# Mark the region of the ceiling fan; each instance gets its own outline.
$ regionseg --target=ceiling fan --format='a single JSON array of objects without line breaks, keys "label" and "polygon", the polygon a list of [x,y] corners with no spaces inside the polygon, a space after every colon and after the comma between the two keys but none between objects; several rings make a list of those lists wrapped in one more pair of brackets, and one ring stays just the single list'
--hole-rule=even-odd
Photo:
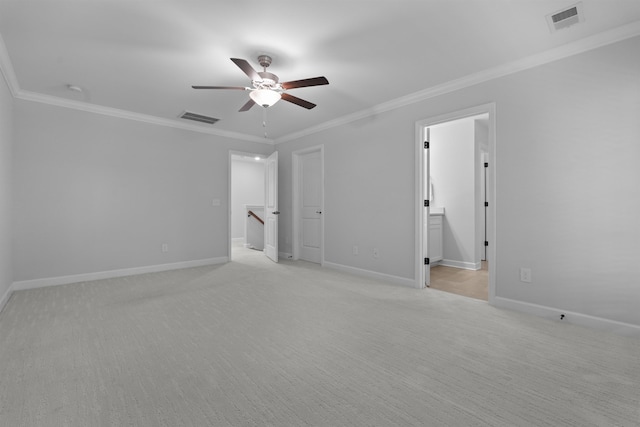
[{"label": "ceiling fan", "polygon": [[256,104],[266,108],[271,106],[281,99],[308,109],[314,108],[317,105],[289,94],[285,91],[291,89],[329,84],[328,80],[324,77],[320,77],[291,81],[280,83],[277,75],[266,71],[266,68],[270,66],[272,58],[266,55],[259,55],[258,60],[259,64],[263,67],[263,71],[257,72],[245,59],[230,58],[251,80],[252,87],[232,86],[191,86],[195,89],[220,89],[241,90],[250,91],[249,95],[250,97],[249,101],[240,108],[240,112],[247,111]]}]

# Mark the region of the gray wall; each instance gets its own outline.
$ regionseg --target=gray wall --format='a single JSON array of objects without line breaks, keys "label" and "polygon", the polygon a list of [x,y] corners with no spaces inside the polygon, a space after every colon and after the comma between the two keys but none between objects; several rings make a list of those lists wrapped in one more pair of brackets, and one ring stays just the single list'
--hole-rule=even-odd
[{"label": "gray wall", "polygon": [[[371,120],[355,123],[308,136],[298,141],[278,144],[277,148],[279,152],[280,252],[291,253],[292,213],[292,151],[324,143],[325,192],[323,216],[325,223],[325,262],[404,278],[413,277],[414,259],[414,167],[414,122],[405,120],[403,111],[395,110]],[[359,248],[359,255],[353,255],[351,249],[356,244]],[[379,249],[379,258],[373,258],[373,248]],[[406,126],[397,124],[405,122]]]},{"label": "gray wall", "polygon": [[[325,144],[325,258],[328,262],[413,280],[415,257],[415,122],[492,101],[497,105],[496,181],[497,253],[497,297],[640,325],[638,265],[640,254],[640,169],[637,164],[640,154],[640,36],[618,43],[430,99],[280,145],[280,251],[291,252],[291,151],[312,145]],[[228,150],[269,153],[273,147],[195,133],[17,100],[14,104],[13,171],[14,229],[13,280],[17,281],[226,256],[228,217]],[[0,85],[2,107],[1,156],[3,180],[0,187],[2,248],[2,288],[12,272],[6,261],[11,255],[6,242],[12,236],[7,221],[12,189],[8,182],[11,120],[6,118],[12,104],[4,86]],[[532,268],[533,284],[520,283],[517,270],[523,266]],[[221,198],[222,207],[211,207],[212,198]],[[161,253],[160,244],[169,243],[171,252]],[[361,248],[358,257],[350,252],[355,243]],[[372,257],[372,248],[379,248],[380,258]]]},{"label": "gray wall", "polygon": [[[638,263],[640,256],[640,143],[640,36],[450,93],[279,145],[281,172],[281,251],[290,252],[291,207],[291,150],[325,143],[325,256],[328,261],[406,278],[414,277],[415,162],[415,125],[417,121],[495,101],[497,110],[496,216],[497,222],[496,263],[497,296],[530,304],[560,309],[640,326]],[[533,283],[519,282],[519,268],[523,266],[532,268]],[[380,248],[380,259],[375,259],[367,253],[374,245]],[[351,246],[359,243],[362,256],[351,255]]]},{"label": "gray wall", "polygon": [[[246,142],[19,100],[15,104],[14,190],[16,203],[14,221],[14,281],[19,281],[225,257],[228,250],[228,233],[229,149],[266,154],[274,150],[271,145]],[[169,244],[169,252],[161,253],[162,243]],[[213,199],[221,199],[221,206],[212,206]]]},{"label": "gray wall", "polygon": [[0,310],[6,301],[7,293],[13,281],[12,264],[12,212],[13,208],[12,187],[12,157],[13,135],[13,99],[8,87],[0,72]]}]

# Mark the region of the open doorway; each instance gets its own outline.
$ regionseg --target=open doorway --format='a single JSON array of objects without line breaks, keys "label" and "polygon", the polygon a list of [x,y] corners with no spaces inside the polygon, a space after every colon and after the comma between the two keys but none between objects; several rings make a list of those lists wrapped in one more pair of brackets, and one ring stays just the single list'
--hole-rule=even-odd
[{"label": "open doorway", "polygon": [[418,262],[422,261],[421,269],[417,267],[418,287],[430,287],[479,299],[491,301],[495,293],[493,274],[495,251],[491,244],[495,231],[493,179],[495,135],[493,104],[482,106],[425,120],[417,123],[417,135],[419,139],[418,184],[418,202],[419,206],[417,230]]},{"label": "open doorway", "polygon": [[229,259],[233,260],[235,252],[251,250],[264,251],[265,189],[265,160],[266,156],[261,154],[233,152],[230,155],[230,208]]},{"label": "open doorway", "polygon": [[431,243],[431,248],[437,247],[431,242],[437,233],[441,233],[436,237],[440,245],[437,249],[437,258],[432,257],[429,283],[431,288],[488,301],[488,285],[487,262],[483,261],[485,236],[484,205],[482,198],[483,154],[488,152],[487,142],[488,138],[488,113],[467,117],[429,126],[430,141],[429,176],[431,193],[429,218],[431,235],[427,244]]}]

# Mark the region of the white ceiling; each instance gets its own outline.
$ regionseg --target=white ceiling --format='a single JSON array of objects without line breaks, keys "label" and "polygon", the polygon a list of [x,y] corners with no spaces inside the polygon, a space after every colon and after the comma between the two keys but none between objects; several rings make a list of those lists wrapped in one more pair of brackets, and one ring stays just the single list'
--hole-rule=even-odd
[{"label": "white ceiling", "polygon": [[[12,65],[20,97],[76,101],[122,111],[182,122],[177,116],[185,110],[221,119],[214,125],[193,124],[217,131],[238,133],[253,138],[263,138],[263,108],[255,107],[243,114],[237,111],[248,99],[248,93],[240,91],[193,90],[190,85],[214,85],[249,86],[249,79],[229,58],[247,58],[258,71],[257,56],[265,52],[274,58],[269,70],[285,81],[324,75],[331,85],[290,90],[291,94],[318,104],[312,111],[281,101],[267,110],[268,138],[277,140],[352,115],[374,110],[376,106],[461,78],[525,59],[625,25],[634,25],[640,21],[640,0],[582,0],[586,22],[552,33],[544,17],[576,3],[571,0],[266,0],[0,0],[0,34],[6,46],[4,69]],[[68,85],[80,86],[84,92],[69,91]]]}]

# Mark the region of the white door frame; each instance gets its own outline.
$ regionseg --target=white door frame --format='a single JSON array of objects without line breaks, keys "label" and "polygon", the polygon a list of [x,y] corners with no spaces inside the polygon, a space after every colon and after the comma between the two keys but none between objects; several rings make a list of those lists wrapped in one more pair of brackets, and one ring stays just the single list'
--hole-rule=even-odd
[{"label": "white door frame", "polygon": [[255,153],[238,151],[230,150],[228,156],[228,195],[227,199],[228,213],[227,211],[228,219],[228,224],[227,228],[228,232],[227,243],[228,241],[228,247],[227,252],[228,254],[227,258],[230,262],[232,259],[232,214],[231,210],[232,204],[232,166],[233,156],[238,156],[257,157],[266,158],[269,154],[259,153]]},{"label": "white door frame", "polygon": [[300,224],[301,219],[300,202],[301,191],[300,180],[300,160],[302,156],[311,153],[316,152],[320,152],[321,172],[320,182],[321,184],[321,206],[320,225],[321,229],[320,234],[320,265],[324,265],[325,260],[324,253],[324,220],[325,216],[324,201],[324,145],[322,144],[298,150],[292,152],[293,186],[292,191],[293,212],[292,213],[293,224],[292,237],[292,260],[298,260],[300,256],[300,239],[301,235]]},{"label": "white door frame", "polygon": [[489,276],[488,291],[488,303],[493,303],[496,293],[496,279],[495,274],[497,261],[496,256],[496,201],[495,197],[496,157],[496,103],[489,103],[421,120],[416,122],[415,129],[416,140],[415,149],[416,169],[415,208],[415,251],[416,255],[415,266],[415,286],[421,289],[425,287],[425,278],[424,259],[425,249],[423,239],[424,227],[428,227],[429,220],[423,200],[425,192],[424,185],[424,176],[426,167],[424,159],[424,149],[425,128],[430,126],[463,118],[483,114],[488,114],[488,158],[489,166],[487,176],[487,199],[489,203],[487,214],[487,222],[488,248],[487,252]]}]

